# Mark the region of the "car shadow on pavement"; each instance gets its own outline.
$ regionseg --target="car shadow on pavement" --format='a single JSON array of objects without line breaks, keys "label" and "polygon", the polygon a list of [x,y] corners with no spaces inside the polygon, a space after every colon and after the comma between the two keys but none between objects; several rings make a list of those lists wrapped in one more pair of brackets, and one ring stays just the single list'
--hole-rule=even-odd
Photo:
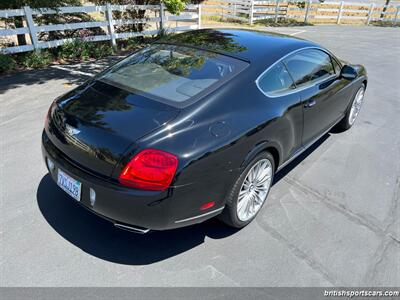
[{"label": "car shadow on pavement", "polygon": [[54,230],[67,240],[89,254],[111,262],[130,265],[144,265],[154,263],[168,258],[189,250],[203,243],[206,236],[215,239],[220,239],[233,234],[239,230],[230,228],[218,221],[213,219],[200,224],[173,230],[153,232],[143,235],[133,233],[116,228],[109,222],[95,215],[84,208],[58,188],[48,174],[42,178],[37,191],[37,201],[40,210],[46,220]]}]

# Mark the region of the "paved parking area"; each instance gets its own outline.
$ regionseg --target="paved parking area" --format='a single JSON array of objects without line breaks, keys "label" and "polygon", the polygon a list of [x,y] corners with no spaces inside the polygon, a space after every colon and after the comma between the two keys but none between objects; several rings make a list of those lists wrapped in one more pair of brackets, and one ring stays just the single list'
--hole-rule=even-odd
[{"label": "paved parking area", "polygon": [[364,106],[355,126],[347,133],[328,133],[311,149],[284,169],[277,177],[268,201],[255,221],[240,231],[230,229],[213,220],[200,225],[167,232],[158,232],[141,236],[122,231],[81,208],[50,180],[41,158],[40,139],[45,115],[52,100],[86,79],[85,73],[91,73],[99,64],[71,66],[64,70],[55,68],[25,72],[0,78],[0,111],[1,161],[0,189],[1,195],[0,220],[0,286],[398,286],[400,282],[400,95],[399,91],[400,67],[400,30],[396,28],[333,26],[310,27],[272,30],[288,33],[302,30],[296,36],[319,42],[344,59],[365,65],[369,73],[369,82]]}]

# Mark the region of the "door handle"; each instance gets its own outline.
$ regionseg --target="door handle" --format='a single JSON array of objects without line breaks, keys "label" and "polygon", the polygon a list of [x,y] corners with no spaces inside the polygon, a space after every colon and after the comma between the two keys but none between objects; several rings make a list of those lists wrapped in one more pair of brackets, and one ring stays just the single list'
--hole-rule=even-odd
[{"label": "door handle", "polygon": [[306,108],[310,108],[314,106],[315,104],[316,106],[316,101],[314,100],[309,100],[311,101],[307,101],[307,103],[303,106]]}]

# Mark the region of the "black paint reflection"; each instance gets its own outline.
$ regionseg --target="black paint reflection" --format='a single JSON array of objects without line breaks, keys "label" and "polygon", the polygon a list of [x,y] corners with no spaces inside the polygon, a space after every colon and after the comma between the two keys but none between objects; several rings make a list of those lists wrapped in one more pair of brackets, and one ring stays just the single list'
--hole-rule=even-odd
[{"label": "black paint reflection", "polygon": [[233,33],[218,31],[211,29],[202,29],[204,30],[199,30],[194,33],[190,32],[183,33],[176,35],[171,35],[164,38],[159,41],[162,42],[169,42],[178,44],[182,44],[195,46],[211,50],[232,53],[242,52],[247,50],[247,48],[235,41]]}]

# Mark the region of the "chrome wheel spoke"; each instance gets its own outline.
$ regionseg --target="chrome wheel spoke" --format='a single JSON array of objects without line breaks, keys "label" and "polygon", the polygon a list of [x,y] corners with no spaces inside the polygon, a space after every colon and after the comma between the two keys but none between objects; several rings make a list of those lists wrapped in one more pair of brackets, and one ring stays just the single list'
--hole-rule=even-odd
[{"label": "chrome wheel spoke", "polygon": [[255,202],[258,204],[262,204],[263,202],[263,200],[261,196],[260,195],[256,193]]},{"label": "chrome wheel spoke", "polygon": [[271,178],[271,175],[267,175],[263,178],[261,179],[263,180],[258,181],[256,185],[257,187],[262,186]]},{"label": "chrome wheel spoke", "polygon": [[248,192],[246,189],[242,189],[239,193],[239,198],[238,196],[239,200],[243,199],[243,197],[245,197]]},{"label": "chrome wheel spoke", "polygon": [[243,214],[244,211],[242,210],[246,208],[248,201],[248,197],[244,197],[243,200],[238,203],[237,208],[238,215],[241,214]]}]

